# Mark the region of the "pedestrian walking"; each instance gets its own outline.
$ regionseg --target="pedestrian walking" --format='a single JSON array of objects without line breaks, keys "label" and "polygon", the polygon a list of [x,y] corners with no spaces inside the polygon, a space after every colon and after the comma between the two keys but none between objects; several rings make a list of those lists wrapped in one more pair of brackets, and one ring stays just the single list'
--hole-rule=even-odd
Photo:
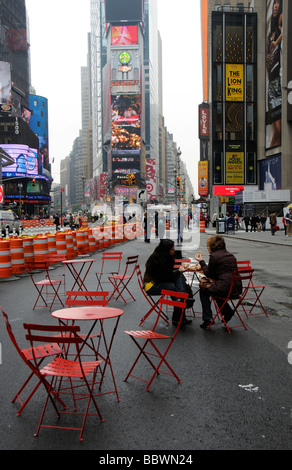
[{"label": "pedestrian walking", "polygon": [[291,209],[290,207],[288,215],[287,213],[285,219],[286,220],[287,230],[287,236],[292,236],[292,207]]},{"label": "pedestrian walking", "polygon": [[250,232],[254,231],[255,232],[256,232],[257,224],[257,216],[256,218],[255,214],[252,214],[251,220],[250,223],[251,227]]},{"label": "pedestrian walking", "polygon": [[266,218],[264,213],[263,212],[260,218],[261,226],[262,231],[265,232],[266,228],[266,222],[267,218]]},{"label": "pedestrian walking", "polygon": [[212,217],[212,224],[213,228],[216,228],[216,221],[218,217],[217,212],[215,211]]},{"label": "pedestrian walking", "polygon": [[243,218],[243,219],[245,226],[246,232],[248,232],[248,228],[250,223],[250,216],[246,214]]},{"label": "pedestrian walking", "polygon": [[270,215],[269,218],[271,229],[271,234],[274,235],[275,235],[275,229],[277,222],[277,218],[274,210]]}]

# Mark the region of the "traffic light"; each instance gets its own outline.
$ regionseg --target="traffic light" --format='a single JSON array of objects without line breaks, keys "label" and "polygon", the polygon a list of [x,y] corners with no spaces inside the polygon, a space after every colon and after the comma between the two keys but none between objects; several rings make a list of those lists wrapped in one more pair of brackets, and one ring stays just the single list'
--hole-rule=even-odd
[{"label": "traffic light", "polygon": [[36,185],[36,181],[34,177],[32,180],[32,186],[35,187]]},{"label": "traffic light", "polygon": [[135,184],[135,175],[133,174],[132,173],[130,177],[131,179],[131,185]]},{"label": "traffic light", "polygon": [[177,187],[180,187],[181,185],[181,178],[179,175],[177,178]]},{"label": "traffic light", "polygon": [[131,184],[131,175],[129,174],[127,174],[126,179],[127,183],[130,184]]}]

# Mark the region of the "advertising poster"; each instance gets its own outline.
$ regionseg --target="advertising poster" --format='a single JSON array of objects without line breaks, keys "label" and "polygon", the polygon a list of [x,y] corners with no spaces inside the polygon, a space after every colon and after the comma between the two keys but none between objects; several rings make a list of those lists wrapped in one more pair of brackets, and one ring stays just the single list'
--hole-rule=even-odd
[{"label": "advertising poster", "polygon": [[0,61],[0,113],[7,113],[11,112],[12,106],[11,83],[11,72],[10,63],[6,62]]},{"label": "advertising poster", "polygon": [[129,45],[136,45],[138,42],[138,30],[137,26],[132,25],[134,26],[112,26],[112,46]]},{"label": "advertising poster", "polygon": [[148,159],[150,158],[146,159],[146,173],[147,187],[148,199],[153,200],[157,199],[156,198],[156,159]]},{"label": "advertising poster", "polygon": [[278,190],[282,189],[281,178],[281,154],[279,154],[261,161],[259,161],[260,185],[260,190]]},{"label": "advertising poster", "polygon": [[141,99],[140,95],[114,95],[111,100],[112,124],[112,148],[113,152],[121,150],[132,150],[140,151],[141,147]]},{"label": "advertising poster", "polygon": [[8,177],[33,177],[39,175],[38,168],[38,151],[35,149],[30,149],[27,145],[11,144],[4,144],[0,146],[13,158],[14,162],[12,165],[7,166],[2,169],[3,176]]},{"label": "advertising poster", "polygon": [[199,178],[198,185],[198,194],[201,196],[208,196],[209,192],[208,183],[208,161],[200,161],[198,164],[198,180]]},{"label": "advertising poster", "polygon": [[226,184],[244,184],[244,153],[242,152],[227,152],[226,155]]},{"label": "advertising poster", "polygon": [[267,0],[266,33],[266,149],[272,148],[281,144],[281,128],[282,106],[282,91],[281,87],[282,67],[282,26],[283,22],[282,11],[282,4],[284,0]]},{"label": "advertising poster", "polygon": [[226,101],[244,101],[244,71],[243,64],[226,64]]}]

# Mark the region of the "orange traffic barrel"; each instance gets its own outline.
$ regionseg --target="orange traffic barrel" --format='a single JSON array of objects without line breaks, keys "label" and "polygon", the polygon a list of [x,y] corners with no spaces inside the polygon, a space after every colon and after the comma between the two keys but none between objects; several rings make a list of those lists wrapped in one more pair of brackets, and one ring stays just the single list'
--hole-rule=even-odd
[{"label": "orange traffic barrel", "polygon": [[24,258],[26,269],[28,269],[31,264],[34,260],[34,256],[33,239],[30,237],[25,237],[24,239],[23,237],[23,242]]},{"label": "orange traffic barrel", "polygon": [[67,250],[67,258],[70,259],[74,258],[75,257],[74,248],[73,239],[73,235],[71,231],[69,231],[65,233],[66,242]]},{"label": "orange traffic barrel", "polygon": [[85,254],[89,253],[89,242],[88,233],[88,229],[84,230],[84,252]]},{"label": "orange traffic barrel", "polygon": [[25,264],[24,256],[23,241],[21,238],[16,238],[14,239],[10,239],[10,248],[11,258],[12,270],[13,274],[19,274],[24,273],[26,269]]},{"label": "orange traffic barrel", "polygon": [[200,233],[205,233],[205,222],[204,220],[200,220]]},{"label": "orange traffic barrel", "polygon": [[56,254],[57,254],[56,241],[56,235],[54,234],[49,233],[47,234],[48,242],[48,247],[49,255]]},{"label": "orange traffic barrel", "polygon": [[78,254],[84,254],[85,250],[84,249],[84,244],[85,240],[84,231],[80,230],[77,230],[76,232],[76,236],[77,248]]},{"label": "orange traffic barrel", "polygon": [[56,235],[56,244],[57,254],[60,255],[67,256],[67,251],[66,234],[63,232],[57,232]]},{"label": "orange traffic barrel", "polygon": [[39,261],[44,261],[48,259],[48,240],[46,236],[39,236],[41,237],[37,237],[33,238],[34,259],[34,261],[38,262]]},{"label": "orange traffic barrel", "polygon": [[97,245],[96,240],[94,236],[94,233],[92,228],[91,227],[88,231],[89,250],[91,252],[93,252],[97,250]]},{"label": "orange traffic barrel", "polygon": [[76,231],[72,231],[73,246],[74,252],[74,257],[78,256],[77,242],[76,235]]},{"label": "orange traffic barrel", "polygon": [[11,242],[4,240],[6,241],[0,241],[0,278],[3,279],[8,278],[13,276],[12,266],[11,262],[10,243]]}]

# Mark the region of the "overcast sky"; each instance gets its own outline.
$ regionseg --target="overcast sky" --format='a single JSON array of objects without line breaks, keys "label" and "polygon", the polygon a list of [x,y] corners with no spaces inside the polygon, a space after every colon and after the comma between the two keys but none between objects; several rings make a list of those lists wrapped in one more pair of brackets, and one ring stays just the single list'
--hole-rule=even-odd
[{"label": "overcast sky", "polygon": [[[30,23],[31,77],[32,86],[36,89],[36,93],[49,99],[49,134],[50,158],[55,160],[52,169],[54,181],[59,183],[60,161],[71,153],[73,143],[81,128],[81,66],[87,65],[87,34],[90,30],[90,0],[25,0]],[[177,0],[158,0],[158,23],[163,45],[163,97],[165,124],[169,132],[173,134],[174,140],[182,151],[182,159],[186,162],[189,174],[197,195],[197,163],[199,159],[198,122],[198,105],[203,101],[202,72],[200,0],[180,0],[178,9]]]}]

